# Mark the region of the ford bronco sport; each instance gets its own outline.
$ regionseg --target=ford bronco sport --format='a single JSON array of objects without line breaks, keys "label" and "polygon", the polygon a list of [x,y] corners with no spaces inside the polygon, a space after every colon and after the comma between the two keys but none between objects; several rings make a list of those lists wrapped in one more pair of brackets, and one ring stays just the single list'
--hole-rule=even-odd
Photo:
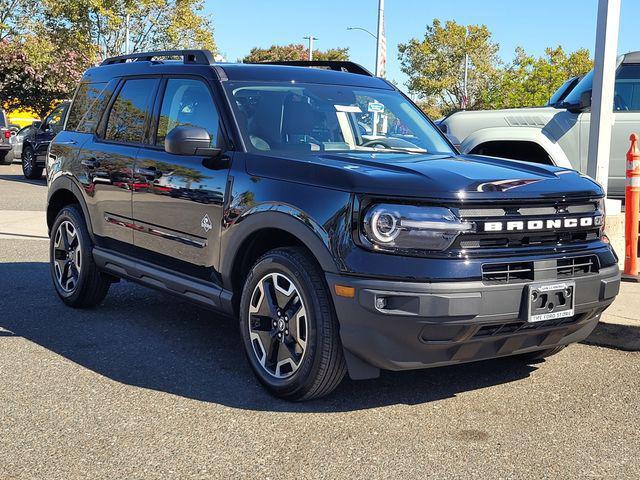
[{"label": "ford bronco sport", "polygon": [[314,62],[309,67],[274,64],[216,64],[207,50],[144,53],[111,58],[85,73],[74,97],[63,130],[52,140],[47,159],[51,274],[57,295],[70,307],[93,307],[103,301],[111,283],[122,277],[238,317],[246,356],[258,379],[275,395],[300,401],[332,392],[347,372],[355,379],[376,378],[381,370],[413,369],[515,355],[527,361],[546,357],[587,336],[618,292],[620,277],[615,254],[603,233],[604,217],[601,186],[570,169],[458,153],[423,113],[390,83],[349,62]]}]

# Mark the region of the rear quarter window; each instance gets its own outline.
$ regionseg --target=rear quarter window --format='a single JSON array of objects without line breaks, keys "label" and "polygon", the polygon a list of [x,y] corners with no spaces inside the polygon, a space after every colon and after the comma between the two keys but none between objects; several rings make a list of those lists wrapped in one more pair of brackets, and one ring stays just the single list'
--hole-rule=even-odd
[{"label": "rear quarter window", "polygon": [[105,83],[101,82],[99,83],[82,83],[78,88],[67,117],[66,130],[84,133],[94,133],[103,111],[107,105],[115,82]]}]

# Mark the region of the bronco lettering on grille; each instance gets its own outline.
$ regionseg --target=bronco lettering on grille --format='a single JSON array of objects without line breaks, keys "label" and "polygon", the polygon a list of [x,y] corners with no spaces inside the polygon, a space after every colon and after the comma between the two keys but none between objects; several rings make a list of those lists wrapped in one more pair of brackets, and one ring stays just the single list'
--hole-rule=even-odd
[{"label": "bronco lettering on grille", "polygon": [[521,221],[517,220],[503,221],[492,221],[484,222],[483,227],[483,231],[488,232],[511,231],[538,231],[545,230],[568,229],[598,227],[602,226],[603,220],[602,216],[589,217],[567,218],[558,219],[534,220]]}]

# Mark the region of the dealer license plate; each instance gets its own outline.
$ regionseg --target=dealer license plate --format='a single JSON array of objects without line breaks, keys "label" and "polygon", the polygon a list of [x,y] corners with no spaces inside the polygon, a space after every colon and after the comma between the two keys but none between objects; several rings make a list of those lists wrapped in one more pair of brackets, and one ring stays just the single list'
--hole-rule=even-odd
[{"label": "dealer license plate", "polygon": [[528,286],[528,322],[538,322],[563,318],[574,316],[574,300],[575,282],[549,282],[551,283],[533,284]]}]

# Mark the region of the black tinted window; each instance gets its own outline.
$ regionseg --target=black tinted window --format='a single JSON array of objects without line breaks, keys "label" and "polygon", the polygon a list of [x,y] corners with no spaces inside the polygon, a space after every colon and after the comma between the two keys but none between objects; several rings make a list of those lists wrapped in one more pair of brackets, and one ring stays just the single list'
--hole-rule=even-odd
[{"label": "black tinted window", "polygon": [[112,107],[110,111],[105,134],[105,138],[116,141],[128,143],[138,143],[142,142],[144,134],[145,120],[147,116],[150,105],[150,100],[155,89],[156,79],[134,79],[126,81]]},{"label": "black tinted window", "polygon": [[156,145],[163,145],[167,133],[177,126],[195,126],[203,128],[209,133],[213,146],[216,146],[219,129],[219,117],[209,90],[202,81],[190,79],[169,79],[166,86],[159,121],[156,140]]},{"label": "black tinted window", "polygon": [[94,132],[100,117],[101,113],[109,99],[109,95],[106,94],[106,83],[84,83],[79,86],[69,112],[67,120],[66,129],[86,133],[90,133]]},{"label": "black tinted window", "polygon": [[616,78],[614,100],[614,109],[617,111],[640,111],[640,65],[623,65],[617,73]]}]

